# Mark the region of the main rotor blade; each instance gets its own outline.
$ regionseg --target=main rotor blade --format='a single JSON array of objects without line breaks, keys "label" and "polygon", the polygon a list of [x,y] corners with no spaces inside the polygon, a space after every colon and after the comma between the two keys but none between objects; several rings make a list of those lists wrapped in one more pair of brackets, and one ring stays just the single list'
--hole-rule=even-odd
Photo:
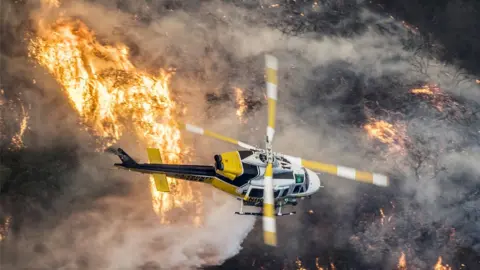
[{"label": "main rotor blade", "polygon": [[188,131],[194,133],[207,136],[226,142],[230,143],[235,144],[243,148],[251,150],[254,150],[259,149],[255,147],[245,143],[226,136],[219,134],[209,130],[204,129],[200,127],[194,125],[181,123],[177,123],[180,128]]},{"label": "main rotor blade", "polygon": [[264,243],[271,246],[277,246],[276,227],[275,205],[273,187],[273,160],[272,143],[275,131],[275,121],[277,92],[277,78],[278,60],[273,56],[267,55],[265,56],[266,72],[266,83],[268,102],[268,121],[266,142],[267,160],[267,165],[264,176],[263,212],[263,223]]},{"label": "main rotor blade", "polygon": [[273,192],[273,172],[272,163],[268,163],[266,169],[264,177],[264,191],[263,214],[263,225],[264,243],[271,246],[277,246],[276,227],[276,221]]},{"label": "main rotor blade", "polygon": [[278,62],[277,58],[271,55],[265,55],[266,67],[266,83],[268,103],[268,122],[267,133],[268,141],[272,142],[275,131],[276,109],[277,93],[278,77],[277,79]]},{"label": "main rotor blade", "polygon": [[285,155],[283,156],[293,163],[315,171],[319,171],[344,178],[356,181],[372,184],[385,187],[389,185],[389,178],[382,174],[373,173],[364,171],[360,171],[353,168],[324,163],[302,159],[298,157]]}]

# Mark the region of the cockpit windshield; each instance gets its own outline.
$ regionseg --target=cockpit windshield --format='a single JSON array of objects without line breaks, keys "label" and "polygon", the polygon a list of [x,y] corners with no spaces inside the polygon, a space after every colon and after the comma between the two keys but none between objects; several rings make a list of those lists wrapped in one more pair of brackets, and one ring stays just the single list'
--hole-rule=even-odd
[{"label": "cockpit windshield", "polygon": [[294,172],[294,177],[296,185],[297,184],[303,184],[305,180],[305,171],[303,170],[298,170]]},{"label": "cockpit windshield", "polygon": [[295,173],[294,175],[295,179],[295,183],[298,184],[299,184],[303,183],[305,178],[305,174],[301,173]]},{"label": "cockpit windshield", "polygon": [[303,193],[308,189],[308,184],[309,184],[307,172],[304,170],[299,170],[294,172],[294,177],[295,183],[292,192],[292,194]]}]

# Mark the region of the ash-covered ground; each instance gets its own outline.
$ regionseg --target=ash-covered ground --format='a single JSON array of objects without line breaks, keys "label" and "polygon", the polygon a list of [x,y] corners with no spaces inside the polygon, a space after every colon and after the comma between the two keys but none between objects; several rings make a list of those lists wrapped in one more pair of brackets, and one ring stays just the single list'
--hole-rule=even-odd
[{"label": "ash-covered ground", "polygon": [[[435,1],[419,4],[415,1],[201,1],[104,1],[2,1],[1,6],[0,184],[0,266],[5,269],[186,269],[202,267],[210,269],[332,269],[406,269],[399,261],[404,253],[407,269],[433,269],[439,258],[454,269],[477,269],[480,264],[480,251],[478,143],[480,136],[480,77],[475,59],[479,52],[477,13],[480,9],[476,1]],[[275,54],[280,60],[279,81],[278,129],[274,148],[278,151],[316,160],[386,173],[392,178],[391,188],[379,188],[322,175],[324,187],[314,198],[300,202],[295,216],[278,218],[279,248],[266,248],[261,241],[261,223],[250,218],[232,215],[240,207],[236,201],[206,187],[192,184],[203,203],[171,211],[171,224],[160,224],[152,209],[146,177],[111,170],[116,158],[97,151],[97,140],[85,129],[58,81],[28,55],[29,41],[37,35],[39,20],[54,20],[58,15],[81,20],[106,44],[120,42],[130,47],[130,59],[140,69],[177,68],[171,85],[172,99],[189,109],[180,118],[253,144],[262,144],[266,120],[263,69],[263,53]],[[195,149],[192,162],[210,164],[214,153],[233,149],[222,143],[185,134],[185,144]],[[144,159],[143,149],[135,136],[127,132],[116,144]],[[245,107],[241,120],[236,115],[239,105],[234,88],[241,88]],[[188,219],[200,210],[204,223],[199,229]],[[391,124],[390,131],[371,131],[380,120]]]}]

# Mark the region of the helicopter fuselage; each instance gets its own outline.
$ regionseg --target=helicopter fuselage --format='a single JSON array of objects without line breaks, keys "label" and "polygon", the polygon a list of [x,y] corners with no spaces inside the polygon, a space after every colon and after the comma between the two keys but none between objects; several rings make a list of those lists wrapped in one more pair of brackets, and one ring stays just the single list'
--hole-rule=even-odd
[{"label": "helicopter fuselage", "polygon": [[[195,165],[159,164],[141,164],[134,162],[128,163],[115,164],[115,166],[125,169],[150,174],[163,174],[167,177],[206,183],[210,184],[216,188],[232,195],[244,201],[245,205],[261,206],[263,202],[264,178],[266,166],[266,156],[262,151],[245,150],[227,152],[214,156],[215,166]],[[308,169],[303,167],[292,157],[276,154],[274,158],[273,169],[273,187],[275,203],[281,205],[296,204],[296,198],[307,197],[317,192],[321,186],[320,179],[316,173]]]}]

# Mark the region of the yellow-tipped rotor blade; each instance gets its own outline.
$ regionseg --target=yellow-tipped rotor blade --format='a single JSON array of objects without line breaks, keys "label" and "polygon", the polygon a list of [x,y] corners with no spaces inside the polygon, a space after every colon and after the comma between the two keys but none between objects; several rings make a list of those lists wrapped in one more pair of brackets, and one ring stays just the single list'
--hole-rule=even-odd
[{"label": "yellow-tipped rotor blade", "polygon": [[278,81],[277,77],[278,61],[274,56],[268,55],[265,56],[266,68],[266,83],[268,103],[268,119],[266,148],[267,154],[267,165],[264,176],[263,212],[263,223],[264,243],[271,246],[277,246],[275,206],[273,187],[273,167],[272,162],[273,160],[272,143],[275,131],[275,121],[277,94],[277,87]]},{"label": "yellow-tipped rotor blade", "polygon": [[263,223],[264,243],[271,246],[275,246],[277,245],[275,212],[273,192],[273,171],[272,164],[268,162],[266,169],[264,177],[264,191],[263,214]]},{"label": "yellow-tipped rotor blade", "polygon": [[194,133],[211,137],[219,140],[237,145],[243,148],[253,150],[258,148],[255,147],[240,141],[234,139],[214,132],[209,130],[204,129],[200,127],[191,124],[177,123],[180,128],[188,131]]},{"label": "yellow-tipped rotor blade", "polygon": [[361,182],[372,184],[385,187],[389,185],[389,178],[382,174],[368,172],[364,171],[360,171],[353,168],[324,163],[302,159],[297,157],[284,156],[293,163],[300,165],[304,167],[312,170],[326,173],[348,179]]},{"label": "yellow-tipped rotor blade", "polygon": [[267,136],[270,143],[273,139],[275,131],[276,109],[277,95],[277,91],[278,79],[277,77],[278,63],[278,59],[271,55],[265,55],[266,67],[266,83],[268,103],[268,119]]}]

